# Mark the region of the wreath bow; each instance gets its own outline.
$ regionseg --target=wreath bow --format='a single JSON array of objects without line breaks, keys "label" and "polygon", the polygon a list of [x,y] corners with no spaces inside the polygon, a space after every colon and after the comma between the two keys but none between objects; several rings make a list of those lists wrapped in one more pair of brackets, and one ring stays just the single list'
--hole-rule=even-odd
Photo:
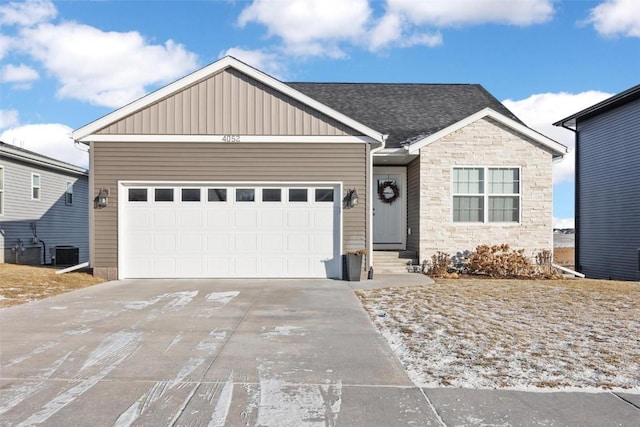
[{"label": "wreath bow", "polygon": [[387,204],[391,204],[400,196],[400,191],[397,185],[392,181],[385,181],[378,185],[378,196],[380,201]]}]

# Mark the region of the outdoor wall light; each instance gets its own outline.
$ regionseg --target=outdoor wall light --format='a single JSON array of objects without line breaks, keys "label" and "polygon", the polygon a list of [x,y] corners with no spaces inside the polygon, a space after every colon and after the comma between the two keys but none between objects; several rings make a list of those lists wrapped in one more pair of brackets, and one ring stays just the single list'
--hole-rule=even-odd
[{"label": "outdoor wall light", "polygon": [[350,208],[351,208],[355,207],[358,203],[358,194],[356,188],[347,190],[347,193],[344,200],[345,202],[345,207]]},{"label": "outdoor wall light", "polygon": [[108,205],[108,202],[109,190],[104,188],[100,188],[100,189],[97,196],[95,197],[94,202],[94,207],[99,209],[104,208]]}]

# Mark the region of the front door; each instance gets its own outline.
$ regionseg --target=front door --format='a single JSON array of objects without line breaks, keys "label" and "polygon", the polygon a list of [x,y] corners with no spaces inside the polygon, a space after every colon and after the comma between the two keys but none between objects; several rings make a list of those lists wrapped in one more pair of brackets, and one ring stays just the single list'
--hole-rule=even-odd
[{"label": "front door", "polygon": [[402,250],[406,249],[406,167],[374,167],[373,182],[373,245],[375,250],[390,249],[397,249]]}]

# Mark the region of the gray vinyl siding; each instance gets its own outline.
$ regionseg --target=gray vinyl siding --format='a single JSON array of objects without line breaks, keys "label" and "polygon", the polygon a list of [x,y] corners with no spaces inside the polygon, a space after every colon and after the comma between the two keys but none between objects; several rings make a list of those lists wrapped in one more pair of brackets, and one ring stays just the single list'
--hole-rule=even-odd
[{"label": "gray vinyl siding", "polygon": [[108,207],[94,211],[95,236],[93,244],[95,248],[93,266],[97,268],[117,268],[117,182],[131,180],[150,181],[159,180],[175,182],[186,181],[239,181],[243,182],[272,181],[292,182],[297,181],[328,181],[343,182],[343,189],[356,188],[361,202],[354,208],[343,210],[343,240],[344,250],[353,250],[366,247],[366,168],[369,145],[362,143],[333,143],[321,144],[299,143],[244,143],[226,144],[204,143],[161,143],[102,142],[93,144],[92,165],[94,173],[93,192],[97,193],[99,188],[108,188],[110,192]]},{"label": "gray vinyl siding", "polygon": [[411,234],[407,234],[407,250],[414,251],[419,255],[420,231],[420,161],[418,157],[407,166],[407,227],[411,230]]},{"label": "gray vinyl siding", "polygon": [[327,135],[332,136],[357,135],[358,133],[341,123],[320,113],[305,105],[233,69],[227,69],[157,102],[114,123],[98,132],[102,134],[191,135],[225,135],[230,134],[272,136],[276,135],[305,136]]},{"label": "gray vinyl siding", "polygon": [[[34,244],[31,223],[36,222],[37,235],[46,245],[46,263],[51,262],[49,248],[60,245],[71,245],[79,248],[80,262],[89,261],[88,196],[88,176],[51,169],[4,156],[0,159],[0,167],[4,167],[4,213],[0,218],[0,232],[3,236],[2,254],[0,256],[0,261],[16,263],[15,252],[11,250],[17,246],[20,239],[25,250],[18,258],[19,263],[39,264],[43,262],[41,243]],[[40,174],[41,200],[32,200],[32,192],[31,181],[32,173]],[[65,205],[66,182],[74,183],[73,205]]]},{"label": "gray vinyl siding", "polygon": [[638,269],[638,252],[640,242],[640,101],[636,101],[578,123],[579,138],[577,154],[578,174],[576,178],[578,185],[577,229],[578,237],[578,250],[577,269],[589,277],[609,279],[640,280]]}]

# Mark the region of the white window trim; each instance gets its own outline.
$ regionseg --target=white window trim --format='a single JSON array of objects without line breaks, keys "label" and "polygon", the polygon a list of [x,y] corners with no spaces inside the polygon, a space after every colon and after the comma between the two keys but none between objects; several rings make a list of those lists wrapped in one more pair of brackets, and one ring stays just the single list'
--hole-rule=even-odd
[{"label": "white window trim", "polygon": [[[73,187],[74,183],[70,181],[66,181],[65,200],[65,205],[70,206],[74,205],[73,204],[73,192],[74,194]],[[71,199],[68,198],[69,195],[71,195]]]},{"label": "white window trim", "polygon": [[[481,225],[504,226],[518,226],[522,224],[522,206],[523,188],[522,169],[520,166],[506,165],[492,165],[488,166],[478,165],[455,165],[451,167],[450,179],[451,197],[450,195],[451,205],[451,212],[450,219],[452,224],[457,225]],[[453,201],[455,196],[482,196],[484,202],[483,221],[475,221],[471,222],[459,221],[454,221],[454,206]],[[519,178],[519,193],[515,194],[491,194],[488,192],[489,184],[489,169],[517,169]],[[454,187],[455,169],[463,169],[466,168],[473,168],[478,169],[480,168],[484,170],[484,193],[480,194],[472,193],[458,194],[453,191]],[[492,196],[518,197],[518,221],[489,221],[489,198]]]},{"label": "white window trim", "polygon": [[[40,174],[35,173],[31,173],[31,200],[41,200],[42,196],[42,178]],[[34,186],[34,177],[36,177],[37,175],[39,182],[38,186]],[[39,189],[37,198],[34,197],[34,189],[37,189],[35,188]]]},{"label": "white window trim", "polygon": [[0,165],[0,216],[4,216],[4,166]]}]

